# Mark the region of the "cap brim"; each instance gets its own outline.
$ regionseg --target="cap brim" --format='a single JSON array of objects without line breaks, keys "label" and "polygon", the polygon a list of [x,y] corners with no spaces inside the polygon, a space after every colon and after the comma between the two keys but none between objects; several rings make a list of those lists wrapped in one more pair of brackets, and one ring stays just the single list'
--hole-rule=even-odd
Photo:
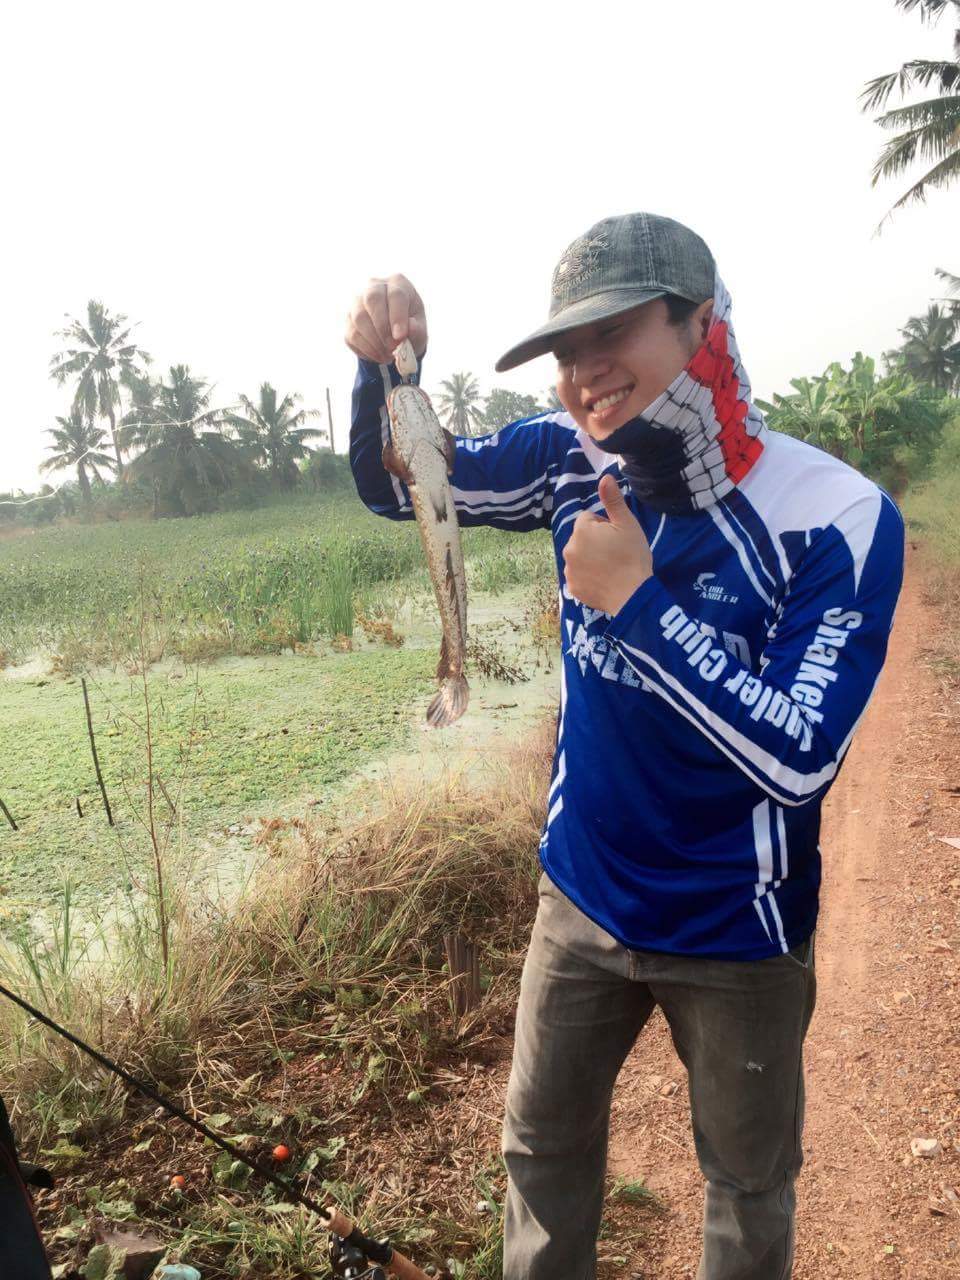
[{"label": "cap brim", "polygon": [[508,350],[495,364],[496,372],[504,372],[548,352],[558,336],[576,328],[623,313],[652,300],[665,296],[668,291],[631,288],[606,291],[582,300],[563,309],[525,339]]}]

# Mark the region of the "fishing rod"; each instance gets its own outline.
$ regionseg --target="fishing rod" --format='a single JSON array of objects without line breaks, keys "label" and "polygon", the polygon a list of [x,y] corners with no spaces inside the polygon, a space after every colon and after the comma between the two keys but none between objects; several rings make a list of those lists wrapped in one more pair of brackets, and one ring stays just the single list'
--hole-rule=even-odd
[{"label": "fishing rod", "polygon": [[0,983],[0,993],[43,1025],[72,1044],[134,1089],[189,1126],[283,1192],[284,1197],[318,1215],[331,1236],[330,1259],[334,1274],[344,1280],[386,1280],[387,1274],[402,1280],[454,1280],[449,1272],[432,1267],[423,1270],[394,1248],[386,1237],[378,1240],[364,1234],[348,1216],[335,1207],[325,1207],[289,1181],[189,1114],[177,1104],[131,1074],[111,1059],[59,1024]]}]

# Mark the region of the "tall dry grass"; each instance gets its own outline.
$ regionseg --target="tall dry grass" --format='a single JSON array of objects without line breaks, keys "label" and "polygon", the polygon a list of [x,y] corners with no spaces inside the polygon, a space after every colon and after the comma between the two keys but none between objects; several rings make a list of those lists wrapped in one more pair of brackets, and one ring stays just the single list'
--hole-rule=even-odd
[{"label": "tall dry grass", "polygon": [[[257,1060],[274,1055],[278,1031],[300,1027],[314,1044],[371,1061],[369,1088],[417,1087],[422,1072],[456,1035],[476,1034],[512,1006],[520,960],[535,912],[538,838],[545,809],[554,727],[551,720],[525,744],[504,752],[484,789],[461,786],[456,775],[392,790],[379,812],[344,825],[306,819],[270,840],[274,852],[237,901],[227,907],[189,897],[169,875],[166,890],[166,964],[154,905],[131,902],[125,912],[84,936],[73,929],[69,889],[43,940],[26,933],[0,950],[0,972],[6,985],[141,1076],[174,1091],[194,1075],[213,1085],[224,1057]],[[127,1090],[88,1059],[7,1004],[0,1004],[0,1086],[22,1133],[43,1147],[58,1130],[100,1139],[124,1118]],[[454,1033],[442,939],[454,929],[479,944],[485,997]]]}]

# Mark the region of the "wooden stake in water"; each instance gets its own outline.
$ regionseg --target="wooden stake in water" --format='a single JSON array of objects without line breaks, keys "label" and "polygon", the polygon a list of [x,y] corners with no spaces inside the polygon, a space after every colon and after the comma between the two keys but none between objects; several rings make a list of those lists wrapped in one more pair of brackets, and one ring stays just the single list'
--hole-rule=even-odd
[{"label": "wooden stake in water", "polygon": [[0,808],[7,819],[12,829],[16,831],[19,829],[10,812],[4,802],[0,798]]},{"label": "wooden stake in water", "polygon": [[86,713],[88,732],[97,779],[104,803],[109,825],[114,826],[114,822],[102,775],[94,738],[89,700],[85,680],[82,676],[81,681]]}]

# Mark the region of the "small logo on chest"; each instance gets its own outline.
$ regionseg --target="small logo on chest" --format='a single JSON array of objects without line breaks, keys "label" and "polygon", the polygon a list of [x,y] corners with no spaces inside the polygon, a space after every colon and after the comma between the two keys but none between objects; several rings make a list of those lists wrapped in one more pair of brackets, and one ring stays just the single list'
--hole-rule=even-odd
[{"label": "small logo on chest", "polygon": [[705,600],[720,603],[737,604],[740,597],[730,592],[721,584],[715,581],[717,575],[708,571],[699,575],[694,584],[694,590]]}]

